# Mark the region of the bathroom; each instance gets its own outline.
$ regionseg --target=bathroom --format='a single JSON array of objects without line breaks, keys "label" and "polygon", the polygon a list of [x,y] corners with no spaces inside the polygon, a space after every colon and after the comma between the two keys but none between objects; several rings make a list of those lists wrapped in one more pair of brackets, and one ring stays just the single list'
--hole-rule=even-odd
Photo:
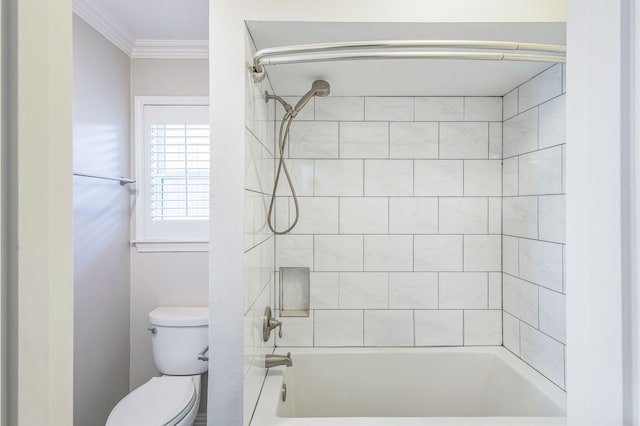
[{"label": "bathroom", "polygon": [[[26,143],[3,151],[3,180],[16,176],[20,186],[3,191],[4,239],[22,242],[19,255],[3,249],[3,281],[18,274],[21,292],[8,285],[3,301],[8,346],[3,344],[4,365],[33,365],[50,386],[35,386],[36,380],[22,368],[2,377],[9,389],[36,389],[29,396],[49,408],[29,410],[24,393],[4,399],[9,424],[102,424],[117,402],[155,375],[148,313],[160,306],[209,306],[209,372],[201,387],[201,410],[194,424],[259,425],[270,377],[291,373],[306,351],[421,352],[448,347],[452,352],[496,348],[567,400],[567,418],[557,415],[559,424],[620,424],[638,413],[632,397],[637,386],[634,325],[633,261],[633,215],[624,214],[633,204],[633,166],[623,162],[636,154],[626,141],[633,121],[619,105],[633,105],[626,73],[629,65],[610,46],[629,49],[619,17],[624,5],[593,1],[589,14],[579,5],[554,1],[532,2],[516,7],[505,1],[453,2],[348,3],[230,2],[198,2],[203,27],[184,26],[191,44],[170,49],[145,39],[127,46],[120,31],[109,30],[83,1],[64,7],[19,13],[42,23],[49,37],[48,81],[36,78],[39,63],[27,49],[43,48],[36,40],[15,50],[21,83],[11,95],[23,105],[7,128]],[[159,244],[139,232],[140,182],[124,185],[78,176],[69,184],[71,172],[137,179],[136,116],[137,98],[211,98],[211,216],[206,229]],[[567,64],[439,59],[327,62],[265,66],[267,78],[256,84],[251,67],[255,50],[283,45],[392,39],[399,40],[491,40],[567,45]],[[292,123],[285,157],[299,201],[300,217],[296,227],[283,236],[270,233],[267,218],[277,164],[278,126],[284,110],[276,99],[265,102],[265,91],[295,106],[316,80],[327,80],[329,95],[308,97]],[[310,267],[309,317],[280,316],[280,267]],[[295,218],[295,205],[283,176],[275,199],[273,228],[287,229]],[[272,367],[265,382],[264,356],[292,351],[293,367]],[[265,307],[270,306],[283,327],[263,342],[262,324]],[[57,201],[39,207],[51,220],[34,224],[28,208],[53,195]],[[43,108],[29,95],[28,82],[52,101]],[[46,341],[44,361],[26,349],[32,341]],[[582,38],[586,27],[607,29],[600,38]],[[29,116],[48,125],[32,129],[21,117]],[[30,175],[49,176],[50,186],[38,186]],[[47,268],[29,268],[21,259],[40,260]],[[37,148],[49,153],[36,161],[26,155]],[[356,415],[353,424],[384,424],[384,417],[367,423]],[[73,138],[65,125],[70,118],[73,105]],[[47,318],[48,327],[36,327],[40,318]],[[95,125],[108,113],[108,126]],[[54,384],[70,392],[52,392]]]}]

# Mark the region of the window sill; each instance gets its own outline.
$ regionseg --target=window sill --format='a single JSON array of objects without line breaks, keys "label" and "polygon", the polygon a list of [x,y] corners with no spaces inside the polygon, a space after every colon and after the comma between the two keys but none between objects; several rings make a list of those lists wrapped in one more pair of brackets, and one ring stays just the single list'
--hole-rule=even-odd
[{"label": "window sill", "polygon": [[136,247],[136,248],[139,253],[159,252],[209,252],[209,242],[204,240],[199,241],[161,240],[131,240],[131,245]]}]

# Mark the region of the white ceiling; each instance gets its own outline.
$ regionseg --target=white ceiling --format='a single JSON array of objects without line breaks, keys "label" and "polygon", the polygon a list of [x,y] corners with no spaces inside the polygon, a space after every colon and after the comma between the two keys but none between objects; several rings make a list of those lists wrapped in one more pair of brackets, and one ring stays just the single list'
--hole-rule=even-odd
[{"label": "white ceiling", "polygon": [[208,0],[88,0],[97,4],[99,8],[122,27],[136,40],[208,40]]},{"label": "white ceiling", "polygon": [[[331,85],[331,94],[338,96],[438,96],[449,95],[502,96],[515,87],[552,65],[548,63],[534,63],[499,61],[423,60],[389,60],[333,62],[267,66],[267,73],[276,93],[283,95],[299,95],[305,93],[314,79],[326,79]],[[258,49],[287,45],[342,41],[404,39],[478,40],[507,41],[565,44],[565,23],[521,23],[469,24],[451,23],[439,24],[417,23],[333,23],[311,22],[277,22],[254,21],[246,23]]]}]

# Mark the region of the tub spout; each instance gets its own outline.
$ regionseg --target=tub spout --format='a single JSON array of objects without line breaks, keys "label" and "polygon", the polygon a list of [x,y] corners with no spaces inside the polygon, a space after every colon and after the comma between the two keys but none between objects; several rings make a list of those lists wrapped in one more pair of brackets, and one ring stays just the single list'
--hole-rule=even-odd
[{"label": "tub spout", "polygon": [[291,367],[292,365],[291,353],[290,352],[285,355],[268,354],[265,358],[265,368],[269,368],[277,366],[285,365],[287,367]]}]

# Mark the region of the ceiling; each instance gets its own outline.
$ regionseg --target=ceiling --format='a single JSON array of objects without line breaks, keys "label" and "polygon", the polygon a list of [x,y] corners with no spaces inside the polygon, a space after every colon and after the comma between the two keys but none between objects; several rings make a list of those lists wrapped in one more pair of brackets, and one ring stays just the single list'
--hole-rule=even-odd
[{"label": "ceiling", "polygon": [[[501,96],[553,64],[547,63],[465,60],[378,60],[312,63],[266,66],[268,76],[276,92],[282,95],[299,95],[305,93],[313,80],[324,79],[330,82],[332,96],[460,96]],[[558,44],[565,44],[565,23],[559,23],[352,23],[320,22],[278,22],[252,21],[247,24],[257,49],[288,45],[343,41],[408,39],[513,41]]]}]

